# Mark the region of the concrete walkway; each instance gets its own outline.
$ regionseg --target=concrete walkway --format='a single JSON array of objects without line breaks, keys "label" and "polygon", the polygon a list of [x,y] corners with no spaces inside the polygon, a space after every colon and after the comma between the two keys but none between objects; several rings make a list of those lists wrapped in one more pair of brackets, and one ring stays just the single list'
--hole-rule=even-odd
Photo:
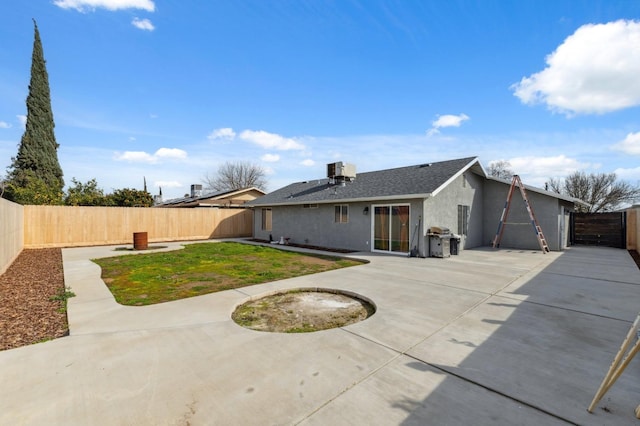
[{"label": "concrete walkway", "polygon": [[[577,246],[562,253],[502,250],[466,250],[448,259],[424,259],[357,253],[370,264],[145,307],[118,306],[100,278],[100,269],[88,259],[122,254],[109,247],[63,249],[66,285],[78,296],[69,300],[70,337],[0,353],[0,424],[15,425],[328,425],[540,425],[555,424],[612,425],[640,424],[632,412],[640,402],[640,362],[636,358],[591,415],[586,410],[640,307],[640,272],[626,250]],[[275,334],[242,329],[229,318],[235,307],[250,297],[280,289],[317,286],[354,291],[374,301],[379,309],[370,319],[343,328],[304,334]]]}]

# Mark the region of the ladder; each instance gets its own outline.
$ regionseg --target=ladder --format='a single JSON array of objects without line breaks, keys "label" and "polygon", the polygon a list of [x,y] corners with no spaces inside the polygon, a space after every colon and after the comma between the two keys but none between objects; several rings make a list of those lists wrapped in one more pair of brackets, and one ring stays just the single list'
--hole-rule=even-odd
[{"label": "ladder", "polygon": [[531,225],[533,226],[540,247],[544,254],[550,251],[542,230],[538,223],[521,180],[518,175],[513,175],[512,180],[503,211],[501,216],[497,231],[492,244],[493,248],[499,248],[509,212],[511,201],[515,187],[517,186],[520,190],[525,206],[529,215]]}]

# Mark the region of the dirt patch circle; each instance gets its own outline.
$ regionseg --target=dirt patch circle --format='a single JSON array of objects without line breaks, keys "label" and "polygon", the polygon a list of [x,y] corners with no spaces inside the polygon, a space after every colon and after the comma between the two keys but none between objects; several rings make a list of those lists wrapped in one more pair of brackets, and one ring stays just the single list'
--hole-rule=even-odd
[{"label": "dirt patch circle", "polygon": [[376,308],[373,302],[362,296],[353,293],[331,289],[312,289],[304,288],[284,291],[256,297],[238,306],[232,314],[232,318],[237,324],[253,330],[286,333],[293,333],[312,332],[346,326],[366,319],[375,313]]}]

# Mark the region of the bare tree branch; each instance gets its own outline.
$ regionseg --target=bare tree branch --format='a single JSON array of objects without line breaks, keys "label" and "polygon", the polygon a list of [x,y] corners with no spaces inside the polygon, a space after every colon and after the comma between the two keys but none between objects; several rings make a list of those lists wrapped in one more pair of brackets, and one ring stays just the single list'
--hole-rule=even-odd
[{"label": "bare tree branch", "polygon": [[242,189],[252,187],[256,187],[262,190],[266,190],[267,185],[266,172],[261,166],[248,162],[240,161],[236,162],[227,162],[220,166],[214,175],[207,173],[201,180],[207,188],[216,191],[225,191]]},{"label": "bare tree branch", "polygon": [[509,180],[513,177],[514,173],[511,169],[511,165],[508,161],[502,160],[496,160],[498,161],[493,161],[489,163],[489,167],[488,171],[489,175],[498,178]]},{"label": "bare tree branch", "polygon": [[562,191],[556,191],[560,186],[560,180],[550,179],[550,184],[554,191],[568,195],[586,202],[591,206],[587,207],[583,206],[577,208],[580,210],[590,212],[601,212],[614,210],[620,206],[627,203],[631,204],[640,199],[640,187],[631,185],[630,183],[622,181],[617,181],[617,177],[615,173],[596,173],[587,174],[581,171],[578,171],[566,177],[562,186]]},{"label": "bare tree branch", "polygon": [[545,185],[545,189],[556,193],[561,194],[562,192],[562,181],[559,179],[554,178],[550,178],[548,182]]}]

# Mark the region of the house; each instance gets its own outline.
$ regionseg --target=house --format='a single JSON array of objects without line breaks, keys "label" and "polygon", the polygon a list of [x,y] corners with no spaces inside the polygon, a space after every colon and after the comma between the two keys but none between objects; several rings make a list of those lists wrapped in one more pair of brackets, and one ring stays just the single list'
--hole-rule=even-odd
[{"label": "house", "polygon": [[231,190],[212,192],[202,192],[202,185],[195,184],[191,186],[191,194],[181,198],[158,202],[153,207],[179,207],[183,208],[204,207],[231,208],[243,208],[245,203],[261,196],[265,195],[265,192],[255,187],[246,188],[235,190]]},{"label": "house", "polygon": [[[258,239],[285,239],[291,243],[355,250],[407,254],[413,251],[422,256],[428,256],[432,232],[444,227],[459,236],[458,249],[470,248],[490,245],[496,233],[511,182],[488,176],[476,156],[458,159],[356,174],[354,165],[339,163],[329,164],[326,178],[294,183],[245,204],[254,208],[254,237]],[[573,210],[575,199],[525,185],[529,200],[551,250],[563,250],[568,244],[569,212]],[[540,250],[538,241],[519,191],[514,191],[509,216],[500,247]]]}]

